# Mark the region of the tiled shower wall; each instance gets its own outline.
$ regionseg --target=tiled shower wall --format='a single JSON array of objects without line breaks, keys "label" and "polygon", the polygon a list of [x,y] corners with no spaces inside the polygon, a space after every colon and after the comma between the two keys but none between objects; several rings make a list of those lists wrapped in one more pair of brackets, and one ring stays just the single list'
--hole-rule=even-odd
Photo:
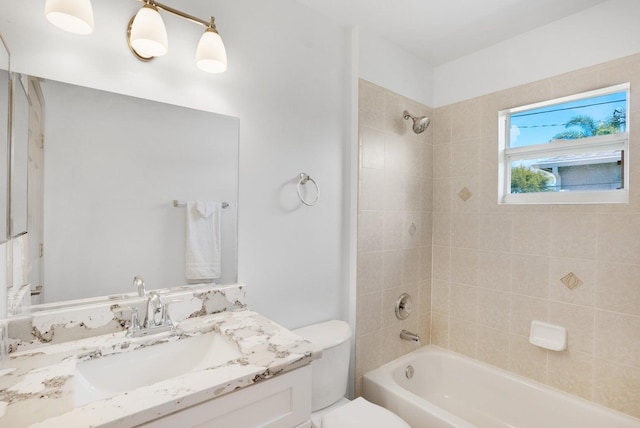
[{"label": "tiled shower wall", "polygon": [[[357,263],[356,382],[356,395],[360,395],[362,374],[413,350],[418,345],[399,339],[402,328],[420,335],[422,344],[428,344],[430,331],[432,196],[432,126],[418,136],[411,130],[411,122],[403,119],[404,109],[415,115],[425,115],[431,117],[432,109],[365,81],[361,80],[359,86],[359,165]],[[409,318],[403,321],[396,319],[394,307],[397,299],[405,291],[413,297],[413,310]]]},{"label": "tiled shower wall", "polygon": [[[433,118],[433,248],[432,343],[442,346],[640,418],[640,55],[636,55],[437,109]],[[630,203],[622,205],[548,205],[506,206],[497,204],[498,110],[567,95],[631,81],[630,144]],[[561,352],[546,351],[528,343],[530,322],[534,319],[558,324],[568,328],[568,350]],[[572,291],[560,280],[572,271],[583,283]]]}]

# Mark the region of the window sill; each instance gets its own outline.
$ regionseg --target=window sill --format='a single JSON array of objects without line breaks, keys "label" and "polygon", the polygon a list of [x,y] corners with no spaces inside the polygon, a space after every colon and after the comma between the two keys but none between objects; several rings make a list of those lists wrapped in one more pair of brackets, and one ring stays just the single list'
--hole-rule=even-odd
[{"label": "window sill", "polygon": [[531,193],[509,194],[503,196],[498,203],[503,205],[532,204],[600,204],[623,203],[628,203],[628,190],[608,190],[606,191],[572,192],[547,192]]}]

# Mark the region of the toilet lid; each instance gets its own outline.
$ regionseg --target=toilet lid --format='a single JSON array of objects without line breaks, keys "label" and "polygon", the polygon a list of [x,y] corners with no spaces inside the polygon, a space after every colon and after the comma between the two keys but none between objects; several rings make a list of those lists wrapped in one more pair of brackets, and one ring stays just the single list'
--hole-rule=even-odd
[{"label": "toilet lid", "polygon": [[373,428],[411,428],[405,421],[395,414],[384,408],[369,402],[361,397],[324,415],[322,419],[322,428],[360,428],[364,427]]}]

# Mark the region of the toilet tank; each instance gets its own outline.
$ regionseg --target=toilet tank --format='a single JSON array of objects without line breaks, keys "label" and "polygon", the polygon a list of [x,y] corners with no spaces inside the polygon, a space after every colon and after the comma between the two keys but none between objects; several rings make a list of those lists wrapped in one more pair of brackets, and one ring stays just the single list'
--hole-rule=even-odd
[{"label": "toilet tank", "polygon": [[293,330],[297,334],[322,349],[322,358],[312,361],[312,411],[316,411],[329,406],[338,401],[346,395],[348,377],[351,343],[351,329],[345,321],[333,320]]}]

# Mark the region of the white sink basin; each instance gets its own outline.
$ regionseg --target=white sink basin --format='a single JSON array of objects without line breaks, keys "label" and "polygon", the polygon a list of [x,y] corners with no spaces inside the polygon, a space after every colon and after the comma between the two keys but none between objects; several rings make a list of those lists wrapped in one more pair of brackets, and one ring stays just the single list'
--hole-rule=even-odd
[{"label": "white sink basin", "polygon": [[132,351],[85,361],[79,361],[76,366],[74,393],[76,406],[81,406],[94,401],[111,397],[124,392],[172,378],[189,372],[220,365],[243,356],[234,345],[230,343],[219,333],[207,333],[176,341],[154,345]]}]

